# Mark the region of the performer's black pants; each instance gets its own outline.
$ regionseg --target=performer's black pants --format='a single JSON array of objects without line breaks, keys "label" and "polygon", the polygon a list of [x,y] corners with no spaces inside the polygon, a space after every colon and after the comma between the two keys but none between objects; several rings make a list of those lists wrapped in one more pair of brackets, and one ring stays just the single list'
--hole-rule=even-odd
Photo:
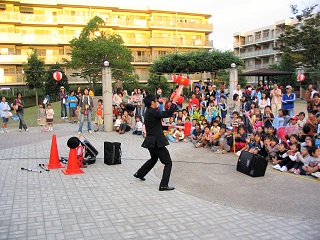
[{"label": "performer's black pants", "polygon": [[163,165],[164,163],[164,168],[162,178],[160,185],[160,187],[164,187],[168,186],[169,181],[172,167],[172,163],[171,158],[169,152],[166,147],[161,147],[163,148],[148,148],[148,149],[150,153],[151,157],[137,172],[138,177],[143,177],[148,174],[148,173],[154,166],[157,162],[159,158],[161,162]]}]

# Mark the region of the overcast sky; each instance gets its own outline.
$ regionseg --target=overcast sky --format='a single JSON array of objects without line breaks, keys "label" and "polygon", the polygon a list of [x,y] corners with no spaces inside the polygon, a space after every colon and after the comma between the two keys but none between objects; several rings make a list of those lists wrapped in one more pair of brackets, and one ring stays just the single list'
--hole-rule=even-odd
[{"label": "overcast sky", "polygon": [[133,7],[146,9],[147,7],[159,9],[165,9],[177,11],[200,12],[208,13],[213,16],[211,20],[213,24],[213,33],[210,38],[214,41],[214,47],[219,49],[226,50],[233,48],[233,33],[240,32],[271,25],[276,21],[286,19],[292,16],[290,9],[290,4],[298,4],[301,9],[313,3],[320,3],[320,0],[306,0],[303,2],[300,0],[174,0],[119,0],[114,2],[117,4],[121,3],[124,7],[130,8]]}]

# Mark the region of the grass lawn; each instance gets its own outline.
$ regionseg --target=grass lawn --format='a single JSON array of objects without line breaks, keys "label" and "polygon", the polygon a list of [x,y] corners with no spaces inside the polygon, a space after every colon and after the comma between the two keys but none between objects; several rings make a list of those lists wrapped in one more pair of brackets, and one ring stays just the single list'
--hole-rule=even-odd
[{"label": "grass lawn", "polygon": [[[40,108],[36,106],[34,107],[30,107],[25,109],[24,111],[24,115],[25,121],[28,127],[34,127],[38,126],[37,122],[38,114],[38,108]],[[61,119],[60,114],[61,109],[60,102],[53,102],[55,103],[51,103],[53,109],[55,113],[54,115],[54,119],[53,123],[54,125],[57,124],[65,123],[67,122],[63,119]],[[19,126],[19,121],[15,122],[17,121],[10,120],[8,124],[8,127],[12,129],[13,128],[18,128]]]}]

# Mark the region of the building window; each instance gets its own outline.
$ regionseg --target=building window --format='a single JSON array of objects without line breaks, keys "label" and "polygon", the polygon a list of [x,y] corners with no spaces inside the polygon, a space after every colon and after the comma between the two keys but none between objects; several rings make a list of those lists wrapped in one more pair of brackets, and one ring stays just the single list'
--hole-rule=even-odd
[{"label": "building window", "polygon": [[20,13],[31,14],[35,13],[33,12],[33,8],[24,7],[20,7]]},{"label": "building window", "polygon": [[246,37],[248,38],[248,42],[251,42],[253,39],[251,34],[250,36]]}]

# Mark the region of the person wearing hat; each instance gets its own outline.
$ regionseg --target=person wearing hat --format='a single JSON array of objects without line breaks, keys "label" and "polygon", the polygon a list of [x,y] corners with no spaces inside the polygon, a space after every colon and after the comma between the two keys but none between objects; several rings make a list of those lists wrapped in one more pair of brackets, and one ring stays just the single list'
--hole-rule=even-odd
[{"label": "person wearing hat", "polygon": [[294,103],[296,99],[296,95],[293,92],[293,88],[289,85],[287,85],[286,88],[286,95],[285,93],[282,97],[282,109],[283,109],[287,110],[290,117],[294,115]]},{"label": "person wearing hat", "polygon": [[160,181],[159,191],[168,191],[176,189],[168,185],[170,177],[172,166],[172,161],[169,152],[166,147],[169,143],[167,138],[164,136],[162,128],[162,118],[167,118],[172,116],[177,108],[177,101],[180,95],[176,95],[173,99],[172,104],[168,110],[163,112],[159,111],[157,104],[156,96],[153,94],[148,94],[144,99],[145,106],[147,107],[145,114],[144,120],[146,132],[146,137],[143,143],[142,142],[142,147],[146,148],[149,150],[151,158],[147,161],[144,164],[133,176],[145,182],[145,177],[148,173],[155,165],[159,159],[164,166],[162,178],[161,183]]},{"label": "person wearing hat", "polygon": [[67,103],[68,105],[67,101],[68,95],[66,92],[64,87],[62,85],[60,88],[60,92],[59,97],[61,104],[61,117],[62,119],[66,119],[68,118],[67,115]]},{"label": "person wearing hat", "polygon": [[299,125],[297,123],[298,119],[299,120],[298,116],[295,115],[290,118],[290,121],[286,127],[286,132],[289,137],[293,134],[297,134],[298,136],[299,132]]}]

